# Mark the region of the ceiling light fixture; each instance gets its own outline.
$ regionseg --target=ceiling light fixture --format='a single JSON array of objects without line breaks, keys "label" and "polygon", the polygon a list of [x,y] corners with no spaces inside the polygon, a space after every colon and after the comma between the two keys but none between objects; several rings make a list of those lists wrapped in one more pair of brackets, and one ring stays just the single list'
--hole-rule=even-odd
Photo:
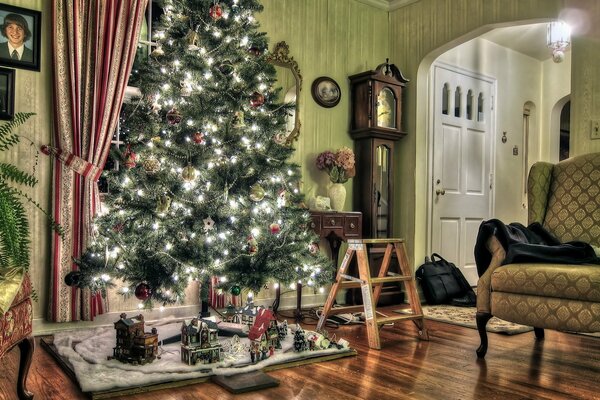
[{"label": "ceiling light fixture", "polygon": [[554,62],[559,63],[563,61],[565,57],[565,50],[570,44],[571,27],[563,21],[555,21],[548,24],[547,29],[547,45],[552,51],[552,57]]}]

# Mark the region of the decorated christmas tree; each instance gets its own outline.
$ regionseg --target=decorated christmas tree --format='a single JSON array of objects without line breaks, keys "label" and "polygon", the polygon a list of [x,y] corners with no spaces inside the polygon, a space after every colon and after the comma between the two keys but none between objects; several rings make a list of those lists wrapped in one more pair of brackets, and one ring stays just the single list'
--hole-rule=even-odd
[{"label": "decorated christmas tree", "polygon": [[[105,171],[109,189],[103,206],[104,212],[95,222],[96,236],[93,245],[79,262],[80,270],[67,276],[68,283],[101,290],[118,278],[127,283],[120,292],[132,292],[147,305],[172,303],[182,299],[190,279],[206,282],[208,277],[219,276],[221,288],[237,295],[243,287],[258,292],[270,281],[288,285],[299,281],[308,286],[320,287],[332,278],[331,266],[313,243],[319,239],[309,229],[309,214],[304,205],[300,187],[299,167],[289,162],[294,147],[286,143],[286,119],[293,105],[279,103],[275,69],[268,61],[268,43],[265,34],[260,32],[254,14],[263,8],[257,0],[165,0],[161,25],[155,32],[156,47],[134,72],[132,79],[143,95],[123,107],[120,130],[126,138],[125,144],[111,155],[121,165],[117,171]],[[207,285],[201,287],[205,299]]]}]

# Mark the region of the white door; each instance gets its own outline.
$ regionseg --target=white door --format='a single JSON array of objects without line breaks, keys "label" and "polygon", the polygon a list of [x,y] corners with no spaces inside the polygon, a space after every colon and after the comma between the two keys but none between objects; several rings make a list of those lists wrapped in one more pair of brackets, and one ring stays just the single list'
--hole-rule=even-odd
[{"label": "white door", "polygon": [[433,160],[431,190],[432,198],[431,239],[432,251],[438,253],[459,267],[469,282],[474,285],[478,279],[473,250],[480,223],[491,216],[492,163],[494,82],[490,79],[480,78],[474,75],[436,65],[434,69],[433,120]]}]

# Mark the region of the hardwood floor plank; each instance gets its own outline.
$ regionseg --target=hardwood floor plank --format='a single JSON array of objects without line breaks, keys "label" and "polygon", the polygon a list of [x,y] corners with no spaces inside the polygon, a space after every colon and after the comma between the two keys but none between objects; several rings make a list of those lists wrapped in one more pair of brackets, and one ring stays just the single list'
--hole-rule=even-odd
[{"label": "hardwood floor plank", "polygon": [[[544,341],[536,341],[532,332],[511,336],[489,333],[490,346],[485,360],[478,360],[475,351],[480,341],[476,330],[427,320],[430,334],[430,342],[417,340],[417,329],[410,320],[383,327],[381,334],[382,351],[368,349],[366,331],[362,325],[352,325],[330,330],[330,334],[345,338],[359,352],[357,356],[322,363],[268,372],[281,382],[280,387],[238,395],[230,394],[220,387],[209,382],[195,385],[128,396],[126,400],[200,400],[204,399],[243,400],[275,400],[288,399],[305,400],[332,398],[338,400],[372,399],[376,400],[397,399],[487,399],[600,399],[600,338],[548,331]],[[37,400],[73,400],[86,398],[50,355],[37,345],[27,385]],[[0,360],[0,400],[16,400],[16,384],[19,350],[15,349]]]}]

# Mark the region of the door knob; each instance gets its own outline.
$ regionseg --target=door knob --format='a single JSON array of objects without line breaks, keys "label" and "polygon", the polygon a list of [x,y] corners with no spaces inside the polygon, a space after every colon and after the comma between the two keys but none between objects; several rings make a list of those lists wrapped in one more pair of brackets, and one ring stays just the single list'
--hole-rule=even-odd
[{"label": "door knob", "polygon": [[437,189],[436,191],[436,195],[443,195],[441,196],[445,195],[445,189]]}]

